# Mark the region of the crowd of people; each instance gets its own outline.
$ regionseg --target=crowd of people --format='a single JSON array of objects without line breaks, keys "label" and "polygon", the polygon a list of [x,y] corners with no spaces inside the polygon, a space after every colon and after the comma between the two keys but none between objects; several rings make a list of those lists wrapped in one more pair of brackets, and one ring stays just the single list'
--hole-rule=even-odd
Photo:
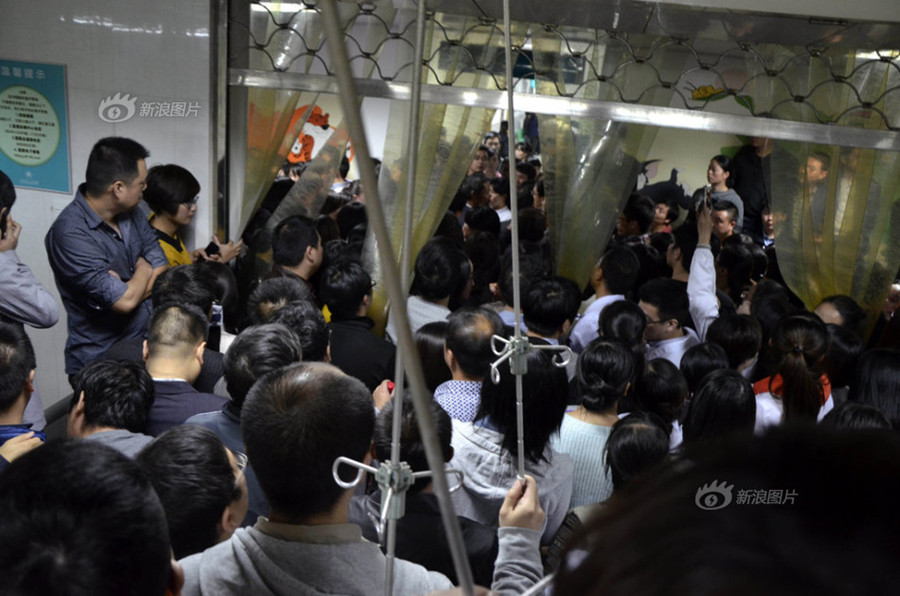
[{"label": "crowd of people", "polygon": [[[554,572],[553,593],[835,590],[852,593],[896,587],[897,523],[887,510],[900,473],[900,345],[897,330],[900,283],[895,284],[872,334],[863,309],[849,296],[828,296],[810,312],[785,285],[777,269],[772,217],[765,194],[770,144],[757,138],[733,160],[720,154],[709,161],[708,186],[692,196],[634,191],[625,202],[612,237],[588,279],[574,280],[555,274],[535,127],[527,143],[510,145],[505,130],[486,134],[438,230],[417,254],[407,307],[445,463],[464,475],[451,495],[475,582],[502,594],[519,594]],[[83,186],[46,235],[45,246],[69,325],[64,364],[72,387],[65,439],[47,439],[34,377],[39,358],[22,326],[51,327],[59,318],[59,305],[15,253],[21,227],[10,215],[16,191],[0,172],[0,519],[0,591],[5,593],[208,594],[381,593],[386,571],[380,486],[345,465],[336,484],[331,468],[340,456],[367,463],[389,459],[395,408],[401,408],[401,458],[415,471],[427,469],[423,437],[407,388],[394,385],[398,318],[389,313],[383,335],[370,315],[374,283],[360,256],[366,225],[363,194],[343,163],[317,218],[295,215],[256,226],[272,253],[269,271],[248,281],[240,274],[245,242],[215,239],[206,247],[189,252],[180,236],[196,211],[199,183],[178,165],[147,166],[148,151],[133,139],[100,139],[90,154]],[[459,582],[433,485],[424,477],[408,488],[393,570],[396,593],[421,594],[450,589]],[[530,346],[566,346],[573,354],[566,364],[547,350],[525,349],[520,434],[516,376],[506,363],[491,376],[495,336],[509,337],[517,327]],[[511,174],[515,179],[518,213],[509,199]],[[521,313],[514,309],[513,282],[519,282]],[[514,279],[512,251],[518,249],[518,280]],[[143,198],[152,211],[149,219],[137,206]],[[515,243],[509,225],[514,216],[519,224]]]}]

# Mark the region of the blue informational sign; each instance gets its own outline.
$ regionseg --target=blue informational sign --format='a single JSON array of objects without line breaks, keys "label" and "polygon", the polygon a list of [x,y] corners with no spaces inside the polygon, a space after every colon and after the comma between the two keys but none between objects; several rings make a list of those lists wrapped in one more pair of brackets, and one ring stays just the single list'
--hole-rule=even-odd
[{"label": "blue informational sign", "polygon": [[70,161],[68,137],[65,66],[59,65],[16,61],[0,59],[0,170],[4,171],[16,187],[71,193]]}]

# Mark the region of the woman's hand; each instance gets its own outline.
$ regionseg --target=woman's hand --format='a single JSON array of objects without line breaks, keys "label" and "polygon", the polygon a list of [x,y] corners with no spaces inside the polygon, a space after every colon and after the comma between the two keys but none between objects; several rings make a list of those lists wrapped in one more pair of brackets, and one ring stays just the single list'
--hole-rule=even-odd
[{"label": "woman's hand", "polygon": [[213,235],[213,241],[219,248],[219,253],[210,257],[207,257],[208,260],[214,260],[222,263],[226,263],[239,256],[244,245],[243,240],[238,240],[238,242],[230,241],[227,243],[222,243],[217,236]]}]

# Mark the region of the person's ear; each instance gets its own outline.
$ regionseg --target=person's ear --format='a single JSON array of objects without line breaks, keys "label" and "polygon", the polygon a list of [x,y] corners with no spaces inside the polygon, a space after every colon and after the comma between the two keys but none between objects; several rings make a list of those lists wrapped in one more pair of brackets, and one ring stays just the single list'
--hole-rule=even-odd
[{"label": "person's ear", "polygon": [[144,362],[148,361],[149,355],[149,349],[147,340],[143,340],[142,351],[142,357]]},{"label": "person's ear", "polygon": [[314,252],[316,249],[316,247],[311,245],[306,248],[304,255],[305,259],[311,262],[315,262],[315,257]]},{"label": "person's ear", "polygon": [[223,536],[220,537],[220,541],[226,539],[232,535],[234,531],[238,528],[243,520],[241,519],[237,519],[237,513],[233,505],[237,504],[237,501],[233,501],[226,506],[223,510],[219,524],[222,530]]},{"label": "person's ear", "polygon": [[169,579],[166,590],[166,596],[180,596],[185,583],[185,576],[184,571],[180,564],[175,559],[173,554],[171,558],[170,565],[171,565]]},{"label": "person's ear", "polygon": [[445,343],[444,350],[444,360],[449,369],[453,371],[456,365],[456,360],[452,350],[446,347]]},{"label": "person's ear", "polygon": [[195,357],[198,361],[201,366],[203,365],[205,351],[206,343],[205,341],[201,341],[195,349]]},{"label": "person's ear", "polygon": [[35,390],[34,383],[35,373],[36,373],[35,369],[31,369],[25,384],[25,388],[28,394],[33,394]]}]

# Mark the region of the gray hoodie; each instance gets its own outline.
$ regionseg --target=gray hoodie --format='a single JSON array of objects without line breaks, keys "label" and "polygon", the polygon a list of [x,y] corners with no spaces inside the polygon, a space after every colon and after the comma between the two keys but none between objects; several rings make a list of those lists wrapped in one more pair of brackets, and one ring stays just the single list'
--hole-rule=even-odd
[{"label": "gray hoodie", "polygon": [[[270,523],[262,517],[254,528],[238,529],[229,540],[180,561],[185,573],[184,596],[204,595],[209,596],[250,594],[271,596],[354,595],[382,594],[387,560],[378,545],[364,540],[358,526],[349,524],[328,526],[294,526]],[[518,528],[502,528],[499,533],[500,549],[495,570],[493,589],[503,594],[518,594],[540,579],[542,573],[537,532]],[[423,594],[452,588],[452,584],[444,575],[403,560],[395,560],[394,589],[397,594]]]}]

